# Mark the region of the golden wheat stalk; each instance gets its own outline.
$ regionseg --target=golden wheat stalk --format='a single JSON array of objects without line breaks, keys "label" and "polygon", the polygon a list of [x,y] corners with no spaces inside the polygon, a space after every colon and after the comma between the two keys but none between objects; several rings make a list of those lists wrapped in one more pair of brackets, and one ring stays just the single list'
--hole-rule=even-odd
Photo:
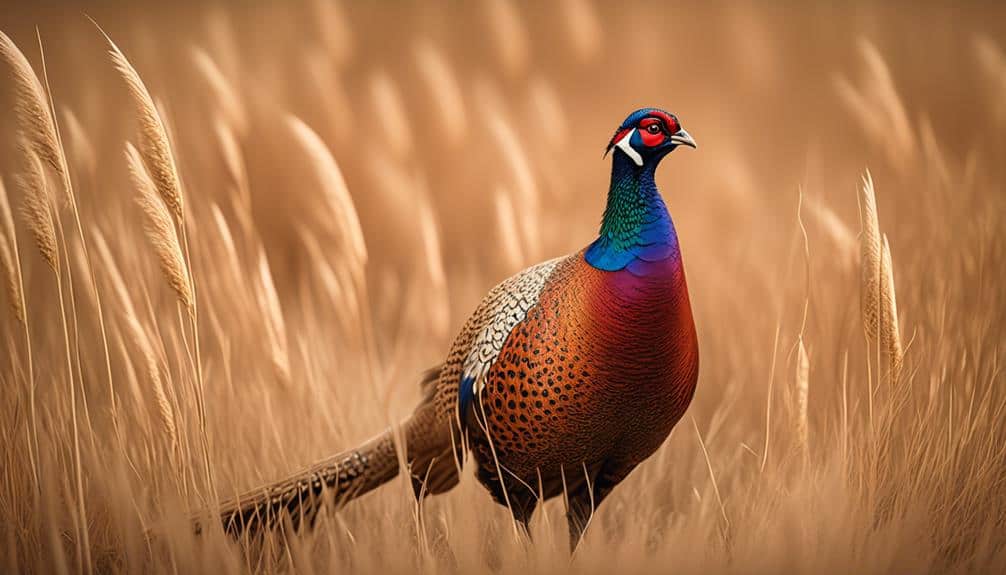
[{"label": "golden wheat stalk", "polygon": [[0,220],[2,224],[4,240],[0,242],[0,248],[4,248],[3,261],[6,288],[10,297],[15,317],[22,325],[26,357],[27,379],[29,394],[29,412],[31,423],[31,445],[29,453],[35,486],[40,486],[38,412],[36,405],[36,384],[34,372],[34,358],[29,328],[23,278],[20,255],[14,220],[6,188],[2,179],[0,179]]},{"label": "golden wheat stalk", "polygon": [[122,315],[125,322],[126,332],[140,351],[151,387],[160,420],[171,446],[177,445],[178,436],[173,407],[166,392],[151,339],[143,327],[117,263],[103,235],[96,230],[92,235],[101,262],[107,273],[114,295],[122,306]]},{"label": "golden wheat stalk", "polygon": [[601,52],[603,41],[603,28],[593,3],[588,0],[564,0],[560,5],[562,12],[561,21],[565,23],[569,41],[577,57],[584,62],[592,60]]},{"label": "golden wheat stalk", "polygon": [[63,142],[68,144],[69,154],[74,159],[74,165],[81,167],[83,172],[91,177],[96,173],[97,155],[94,146],[85,129],[76,114],[70,109],[65,107],[60,109],[63,120],[62,125],[65,129],[66,138]]},{"label": "golden wheat stalk", "polygon": [[5,33],[0,32],[0,57],[12,67],[14,84],[14,106],[19,128],[23,133],[33,152],[62,177],[64,170],[54,122],[44,88],[24,55]]},{"label": "golden wheat stalk", "polygon": [[156,353],[151,342],[151,338],[141,324],[133,308],[130,304],[126,309],[125,318],[127,330],[135,345],[139,348],[142,358],[144,368],[151,386],[158,415],[169,444],[173,450],[178,444],[178,433],[174,408],[167,394],[159,366]]},{"label": "golden wheat stalk", "polygon": [[860,246],[855,233],[847,223],[828,205],[821,198],[810,195],[805,198],[810,212],[814,217],[824,233],[831,241],[839,253],[838,261],[850,268],[854,268],[859,255]]},{"label": "golden wheat stalk", "polygon": [[893,263],[886,233],[883,237],[883,246],[881,266],[881,335],[881,342],[888,355],[889,363],[889,378],[892,383],[897,382],[899,378],[904,359],[904,352],[900,332],[893,271]]},{"label": "golden wheat stalk", "polygon": [[801,448],[806,451],[809,445],[808,399],[809,393],[809,373],[810,363],[808,353],[802,337],[798,341],[796,369],[795,376],[797,419],[797,433]]},{"label": "golden wheat stalk", "polygon": [[563,142],[567,141],[570,128],[563,106],[553,84],[544,77],[539,75],[529,80],[529,102],[533,118],[533,125],[537,127],[537,133],[544,143],[551,147],[560,147]]},{"label": "golden wheat stalk", "polygon": [[418,217],[427,273],[432,289],[426,301],[428,306],[429,320],[429,325],[433,334],[437,336],[446,336],[449,329],[450,315],[450,308],[447,296],[447,281],[441,249],[441,244],[436,215],[427,194],[423,191],[419,196]]},{"label": "golden wheat stalk", "polygon": [[26,141],[22,140],[26,161],[26,170],[16,179],[24,195],[22,212],[27,225],[43,258],[54,273],[58,273],[59,265],[59,255],[52,201],[42,162],[39,157]]},{"label": "golden wheat stalk", "polygon": [[424,41],[416,45],[415,51],[418,68],[429,89],[448,142],[454,145],[463,139],[467,130],[467,116],[465,110],[463,93],[446,57],[432,42]]},{"label": "golden wheat stalk", "polygon": [[243,210],[250,210],[251,201],[248,183],[248,177],[242,154],[240,145],[234,131],[227,120],[218,116],[214,121],[214,131],[217,137],[225,166],[234,185]]},{"label": "golden wheat stalk", "polygon": [[196,70],[206,85],[216,101],[220,112],[224,117],[230,127],[243,137],[247,132],[248,126],[247,114],[244,105],[230,82],[210,55],[202,49],[197,47],[191,47],[190,55]]},{"label": "golden wheat stalk", "polygon": [[871,107],[885,114],[886,126],[882,129],[888,146],[892,146],[892,158],[904,161],[914,153],[915,143],[911,120],[895,85],[893,75],[876,45],[865,38],[860,38],[858,44],[860,54],[868,69],[870,77]]},{"label": "golden wheat stalk", "polygon": [[337,225],[341,238],[348,247],[348,252],[358,268],[367,263],[368,254],[358,216],[351,196],[340,169],[328,148],[318,135],[306,124],[298,118],[291,116],[286,120],[296,140],[306,153],[315,171],[316,177],[323,190],[326,201]]},{"label": "golden wheat stalk", "polygon": [[265,312],[264,321],[266,334],[273,366],[278,376],[284,383],[289,382],[291,372],[287,334],[281,306],[267,258],[263,250],[259,255],[258,261],[259,281],[259,300]]},{"label": "golden wheat stalk", "polygon": [[13,256],[13,246],[8,237],[7,232],[0,232],[0,271],[3,275],[4,288],[7,294],[11,308],[15,318],[19,323],[23,323],[25,315],[23,306],[21,300],[21,295],[16,273],[15,262]]},{"label": "golden wheat stalk", "polygon": [[371,75],[370,82],[370,97],[373,103],[375,112],[375,121],[380,128],[392,152],[399,157],[407,156],[413,149],[413,136],[410,127],[409,118],[404,105],[400,90],[391,76],[383,70],[378,70]]},{"label": "golden wheat stalk", "polygon": [[[155,353],[149,339],[138,325],[132,325],[129,330],[133,333],[133,340],[140,348],[148,378],[151,383],[158,414],[167,437],[169,446],[173,449],[178,445],[178,434],[175,420],[174,409],[166,392]],[[129,323],[135,322],[137,318],[133,317]]]},{"label": "golden wheat stalk", "polygon": [[[82,570],[90,571],[90,549],[83,481],[82,461],[80,447],[74,362],[72,358],[69,331],[69,321],[64,299],[57,234],[59,227],[57,220],[58,216],[50,193],[43,163],[26,137],[22,133],[19,144],[26,158],[26,169],[19,179],[19,184],[23,191],[24,201],[22,212],[27,225],[43,258],[49,266],[55,277],[63,332],[63,338],[70,400],[75,489],[76,493],[76,530],[81,542],[77,552],[78,563]],[[76,368],[80,369],[79,355]],[[84,406],[87,417],[86,397]],[[70,291],[72,303],[72,287]]]},{"label": "golden wheat stalk", "polygon": [[181,303],[191,315],[194,304],[190,279],[177,233],[167,206],[157,192],[156,185],[147,170],[140,153],[130,142],[126,144],[126,157],[132,182],[139,194],[138,202],[144,213],[144,230],[158,258],[163,275]]},{"label": "golden wheat stalk", "polygon": [[861,274],[860,288],[861,312],[866,337],[870,340],[879,338],[880,296],[882,247],[875,193],[871,174],[867,171],[863,178],[860,194],[860,208],[861,230],[860,242]]},{"label": "golden wheat stalk", "polygon": [[16,234],[12,215],[5,186],[2,179],[0,179],[0,271],[3,275],[3,280],[13,313],[18,322],[23,324],[25,320],[25,306],[19,276],[19,263],[17,259],[17,251]]},{"label": "golden wheat stalk", "polygon": [[178,222],[184,221],[184,206],[180,182],[166,127],[150,94],[136,70],[110,37],[99,28],[110,46],[109,54],[116,69],[124,79],[138,115],[139,131],[139,150],[144,164],[155,189]]},{"label": "golden wheat stalk", "polygon": [[516,213],[509,193],[504,189],[498,188],[494,195],[495,211],[497,228],[502,247],[502,252],[509,270],[516,270],[522,268],[526,262],[521,245]]},{"label": "golden wheat stalk", "polygon": [[440,289],[446,287],[446,276],[441,251],[440,237],[435,213],[429,199],[424,194],[419,200],[418,217],[428,275],[435,288]]},{"label": "golden wheat stalk", "polygon": [[[93,23],[111,46],[110,54],[114,67],[119,71],[126,83],[138,114],[140,151],[128,152],[135,181],[141,184],[141,204],[147,217],[147,232],[159,257],[165,276],[188,312],[192,341],[192,350],[189,356],[195,375],[195,393],[201,436],[201,447],[206,483],[212,497],[216,498],[216,488],[209,457],[201,355],[198,328],[198,312],[191,270],[185,265],[188,247],[184,222],[184,207],[181,183],[165,120],[136,70],[117,46],[92,18]],[[151,190],[156,191],[163,205],[149,194]],[[172,215],[180,231],[174,231]],[[137,170],[141,165],[146,167],[144,171]],[[179,243],[178,234],[183,238]]]},{"label": "golden wheat stalk", "polygon": [[504,71],[511,76],[515,76],[526,69],[531,58],[530,41],[528,32],[519,12],[511,0],[489,0],[484,3],[486,10],[485,15],[493,33],[494,48]]}]

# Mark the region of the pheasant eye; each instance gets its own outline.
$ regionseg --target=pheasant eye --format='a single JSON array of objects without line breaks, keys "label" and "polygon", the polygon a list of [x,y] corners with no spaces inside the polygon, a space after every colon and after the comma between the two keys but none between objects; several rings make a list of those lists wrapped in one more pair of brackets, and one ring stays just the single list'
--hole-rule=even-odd
[{"label": "pheasant eye", "polygon": [[648,125],[645,129],[651,134],[656,134],[660,133],[661,129],[659,124],[655,123]]}]

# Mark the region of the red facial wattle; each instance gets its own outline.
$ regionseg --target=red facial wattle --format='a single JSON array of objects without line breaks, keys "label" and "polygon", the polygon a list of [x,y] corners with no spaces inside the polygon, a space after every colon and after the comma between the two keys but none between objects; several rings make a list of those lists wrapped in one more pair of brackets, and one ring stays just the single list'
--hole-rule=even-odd
[{"label": "red facial wattle", "polygon": [[[642,109],[631,115],[616,132],[606,148],[605,155],[617,146],[638,166],[644,165],[645,158],[641,155],[650,151],[671,150],[680,145],[684,145],[695,148],[695,144],[690,135],[682,129],[676,117],[660,110],[654,109]],[[638,137],[633,134],[638,132]]]},{"label": "red facial wattle", "polygon": [[632,127],[627,127],[629,128],[624,128],[618,131],[611,141],[609,148],[615,144],[621,141],[632,129]]},{"label": "red facial wattle", "polygon": [[646,118],[640,122],[640,126],[639,133],[644,145],[651,148],[660,145],[665,141],[666,135],[660,128],[660,121],[655,118]]}]

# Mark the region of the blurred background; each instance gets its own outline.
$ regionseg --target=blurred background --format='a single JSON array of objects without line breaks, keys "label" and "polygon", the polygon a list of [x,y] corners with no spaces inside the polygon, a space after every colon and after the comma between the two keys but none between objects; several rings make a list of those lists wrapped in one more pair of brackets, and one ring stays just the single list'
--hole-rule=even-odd
[{"label": "blurred background", "polygon": [[[680,235],[701,348],[702,366],[695,403],[664,449],[607,504],[585,556],[601,569],[628,557],[676,558],[684,571],[710,565],[788,570],[988,569],[1004,560],[1003,444],[1001,355],[1006,333],[1002,288],[1006,238],[1006,7],[996,2],[527,2],[506,0],[401,2],[266,1],[9,3],[0,13],[0,25],[42,76],[40,42],[86,238],[108,244],[96,274],[109,326],[107,367],[90,291],[80,286],[72,369],[63,365],[64,335],[54,308],[58,289],[18,223],[44,433],[62,467],[69,460],[66,393],[75,380],[89,406],[80,491],[55,480],[47,489],[65,502],[87,499],[91,524],[31,499],[24,441],[10,442],[4,507],[8,565],[47,568],[52,545],[65,549],[67,566],[81,566],[80,533],[90,530],[95,563],[116,571],[166,563],[153,551],[122,559],[141,545],[132,530],[206,501],[210,489],[183,470],[200,468],[194,383],[203,380],[210,465],[221,496],[249,488],[363,440],[408,413],[418,398],[417,374],[442,360],[453,335],[489,288],[527,265],[583,248],[596,235],[609,182],[603,147],[630,110],[651,105],[675,113],[700,146],[671,155],[657,177]],[[562,542],[526,556],[481,544],[495,536],[507,540],[506,519],[469,480],[456,493],[434,500],[425,524],[415,518],[404,485],[349,507],[296,566],[337,564],[365,569],[564,569]],[[191,269],[199,306],[197,376],[178,310],[147,245],[123,150],[137,136],[136,109],[90,16],[136,67],[167,123],[183,187]],[[909,390],[885,426],[874,423],[885,395],[860,319],[860,201],[868,169],[893,259]],[[11,74],[5,67],[0,84],[0,172],[16,212],[22,193],[13,178],[23,170]],[[809,352],[809,467],[793,454],[793,383],[801,341]],[[4,328],[11,345],[0,364],[11,388],[27,389],[22,332],[13,321]],[[247,568],[222,545],[204,553],[192,568]],[[24,436],[27,391],[6,399],[4,420]],[[84,287],[89,273],[69,230],[67,272]],[[354,214],[329,208],[344,185]],[[382,554],[406,540],[414,552],[391,560]],[[353,220],[358,219],[367,256],[354,252]],[[160,437],[157,417],[176,427],[174,440]],[[167,556],[185,566],[186,554],[171,546]]]}]

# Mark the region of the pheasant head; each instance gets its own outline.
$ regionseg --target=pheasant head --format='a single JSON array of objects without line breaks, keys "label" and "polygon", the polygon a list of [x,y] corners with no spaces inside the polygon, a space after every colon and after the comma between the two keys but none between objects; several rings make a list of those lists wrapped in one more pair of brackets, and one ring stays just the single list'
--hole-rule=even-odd
[{"label": "pheasant head", "polygon": [[680,145],[696,148],[696,143],[689,133],[683,129],[675,116],[657,108],[644,108],[631,113],[615,132],[607,147],[605,154],[612,153],[612,173],[607,202],[598,237],[586,250],[585,259],[592,267],[608,271],[628,270],[635,275],[647,275],[660,266],[651,265],[680,256],[677,238],[672,221],[654,180],[654,172],[661,159]]},{"label": "pheasant head", "polygon": [[617,153],[621,152],[639,168],[649,164],[654,167],[666,154],[683,145],[695,148],[696,144],[690,134],[682,128],[676,116],[656,108],[644,108],[631,113],[619,127],[606,148],[605,156],[615,148]]}]

